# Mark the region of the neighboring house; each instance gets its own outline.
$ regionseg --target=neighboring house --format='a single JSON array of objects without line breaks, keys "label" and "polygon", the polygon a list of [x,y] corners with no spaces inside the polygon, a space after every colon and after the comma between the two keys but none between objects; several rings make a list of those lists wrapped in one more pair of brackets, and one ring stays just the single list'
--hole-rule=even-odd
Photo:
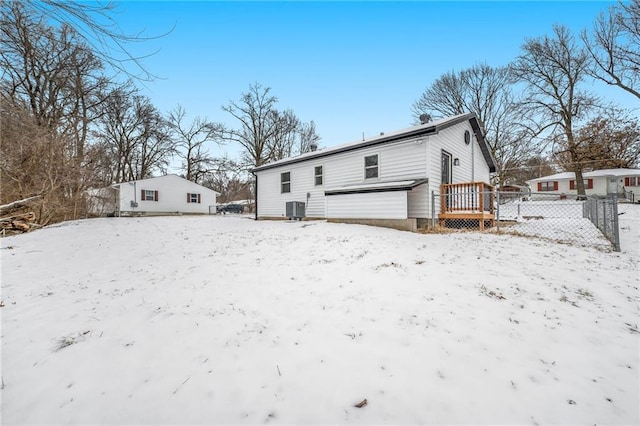
[{"label": "neighboring house", "polygon": [[[635,194],[636,199],[640,193],[640,169],[608,169],[583,172],[584,185],[586,195],[595,195],[602,196],[615,193],[615,194],[634,197],[631,193]],[[577,195],[575,176],[575,172],[564,172],[527,181],[532,192],[540,192],[563,195]]]},{"label": "neighboring house", "polygon": [[187,214],[216,214],[216,202],[217,192],[176,175],[167,175],[159,177],[150,178],[111,185],[118,190],[119,209],[120,215],[147,214],[153,214],[157,215],[182,213]]},{"label": "neighboring house", "polygon": [[[251,170],[256,178],[256,219],[287,218],[287,202],[305,202],[305,216],[311,218],[324,218],[336,221],[372,224],[410,230],[423,226],[432,216],[432,208],[443,217],[444,211],[440,209],[440,197],[436,197],[436,206],[431,206],[431,193],[448,193],[456,183],[476,183],[484,188],[489,186],[490,174],[496,171],[495,162],[481,131],[475,114],[468,113],[355,142],[308,153],[267,164]],[[477,186],[469,184],[468,189],[473,192]]]}]

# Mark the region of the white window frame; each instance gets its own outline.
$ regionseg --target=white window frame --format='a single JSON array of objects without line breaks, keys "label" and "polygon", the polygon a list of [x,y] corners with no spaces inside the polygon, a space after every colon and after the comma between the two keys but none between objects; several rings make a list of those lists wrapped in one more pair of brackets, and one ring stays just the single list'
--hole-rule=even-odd
[{"label": "white window frame", "polygon": [[145,201],[157,201],[155,197],[155,190],[145,190]]},{"label": "white window frame", "polygon": [[[380,153],[372,153],[363,157],[363,174],[364,180],[373,180],[380,179]],[[376,157],[376,166],[366,166],[367,158],[371,157]],[[376,172],[376,176],[367,177],[367,171],[374,169],[375,167]]]},{"label": "white window frame", "polygon": [[198,203],[198,195],[200,194],[194,193],[189,193],[189,197],[190,199],[189,203]]},{"label": "white window frame", "polygon": [[[291,171],[284,171],[280,173],[280,186],[281,194],[290,193],[291,193]],[[289,177],[288,175],[289,180],[287,181],[283,181],[283,175],[288,173]],[[288,185],[288,190],[284,191],[284,184]]]},{"label": "white window frame", "polygon": [[[315,165],[313,169],[314,173],[314,186],[323,186],[324,184],[324,165],[322,164],[320,165]],[[317,174],[317,168],[320,168],[320,174]],[[320,178],[320,183],[318,183],[318,178]]]}]

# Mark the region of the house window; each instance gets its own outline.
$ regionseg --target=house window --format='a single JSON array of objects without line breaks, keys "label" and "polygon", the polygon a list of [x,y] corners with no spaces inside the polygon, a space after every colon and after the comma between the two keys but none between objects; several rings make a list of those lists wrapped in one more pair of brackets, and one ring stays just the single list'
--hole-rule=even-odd
[{"label": "house window", "polygon": [[[583,181],[585,190],[586,189],[593,189],[593,179],[584,179]],[[570,189],[573,190],[577,189],[576,184],[576,180],[570,180]]]},{"label": "house window", "polygon": [[142,189],[141,192],[141,201],[158,201],[158,191],[150,190],[146,190]]},{"label": "house window", "polygon": [[314,169],[314,176],[315,186],[319,186],[323,184],[323,166],[315,166]]},{"label": "house window", "polygon": [[538,191],[542,192],[547,191],[557,191],[558,189],[558,181],[547,181],[543,182],[538,182]]},{"label": "house window", "polygon": [[285,173],[281,173],[281,193],[290,193],[291,191],[290,172],[283,172]]},{"label": "house window", "polygon": [[640,177],[626,177],[625,180],[625,186],[640,186]]},{"label": "house window", "polygon": [[377,153],[376,155],[365,156],[364,161],[365,179],[378,178],[379,174],[378,167],[379,162]]},{"label": "house window", "polygon": [[187,196],[187,203],[201,203],[201,195],[198,193],[188,193]]}]

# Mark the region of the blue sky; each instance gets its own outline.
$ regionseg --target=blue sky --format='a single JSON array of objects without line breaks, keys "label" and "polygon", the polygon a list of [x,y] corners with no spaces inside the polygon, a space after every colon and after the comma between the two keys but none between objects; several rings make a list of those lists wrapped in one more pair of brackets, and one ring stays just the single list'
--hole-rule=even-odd
[{"label": "blue sky", "polygon": [[[331,146],[394,130],[412,125],[411,106],[429,84],[445,72],[467,68],[481,61],[493,66],[506,65],[518,55],[525,39],[549,34],[554,23],[562,24],[577,32],[591,25],[595,17],[614,2],[608,1],[543,1],[353,2],[301,2],[130,1],[121,3],[116,19],[124,31],[130,33],[142,31],[149,36],[175,29],[167,36],[134,47],[134,53],[144,54],[160,50],[144,61],[146,68],[162,78],[146,84],[144,92],[162,112],[166,112],[181,103],[191,117],[198,115],[234,126],[232,117],[220,109],[231,100],[236,100],[255,82],[271,88],[280,109],[291,108],[302,121],[314,120],[323,146]],[[604,90],[598,84],[593,88],[610,100],[615,100],[628,107],[636,107],[637,101],[619,89]],[[214,154],[235,156],[238,150],[235,146],[211,147]]]}]

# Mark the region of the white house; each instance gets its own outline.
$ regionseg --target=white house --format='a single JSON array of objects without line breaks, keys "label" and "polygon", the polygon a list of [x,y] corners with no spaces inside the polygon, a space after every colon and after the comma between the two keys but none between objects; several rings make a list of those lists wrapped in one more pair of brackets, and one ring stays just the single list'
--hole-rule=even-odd
[{"label": "white house", "polygon": [[305,202],[305,216],[311,218],[324,218],[337,221],[367,223],[404,229],[414,230],[432,216],[432,207],[439,212],[440,198],[436,197],[436,206],[431,206],[431,192],[440,193],[442,184],[472,182],[489,184],[491,172],[495,172],[495,162],[481,131],[475,114],[467,113],[355,142],[311,152],[263,165],[252,170],[256,180],[256,219],[286,218],[286,202]]},{"label": "white house", "polygon": [[[583,173],[585,191],[586,195],[598,195],[602,196],[615,193],[620,195],[624,195],[628,198],[633,197],[630,193],[634,193],[636,200],[640,194],[640,169],[621,169],[609,169],[597,170]],[[553,194],[577,195],[577,192],[574,172],[563,172],[530,180],[526,182],[532,192],[541,192]]]},{"label": "white house", "polygon": [[216,202],[217,192],[176,175],[166,175],[160,177],[156,177],[121,183],[112,185],[118,190],[118,197],[119,211],[121,215],[142,214],[153,214],[157,215],[182,213],[187,214],[216,214]]}]

